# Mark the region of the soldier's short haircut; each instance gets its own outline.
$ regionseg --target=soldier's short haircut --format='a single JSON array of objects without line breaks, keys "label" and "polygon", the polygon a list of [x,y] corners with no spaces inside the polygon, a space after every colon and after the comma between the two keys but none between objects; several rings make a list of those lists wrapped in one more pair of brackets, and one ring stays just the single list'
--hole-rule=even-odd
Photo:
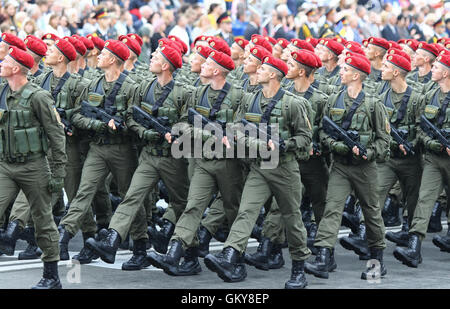
[{"label": "soldier's short haircut", "polygon": [[124,65],[124,61],[116,56],[115,55],[116,60],[116,64],[119,68],[120,67]]},{"label": "soldier's short haircut", "polygon": [[359,71],[358,72],[360,76],[360,81],[362,82],[366,81],[365,80],[368,76],[369,75],[363,72]]},{"label": "soldier's short haircut", "polygon": [[406,78],[406,77],[409,72],[397,66],[395,66],[395,70],[396,69],[399,71],[400,75],[402,78]]},{"label": "soldier's short haircut", "polygon": [[372,44],[376,49],[377,50],[381,53],[379,57],[383,58],[387,51],[387,50],[379,46],[374,45]]},{"label": "soldier's short haircut", "polygon": [[312,68],[308,66],[301,64],[297,62],[296,61],[297,66],[301,69],[304,69],[305,71],[306,77],[308,77],[316,71],[316,68]]}]

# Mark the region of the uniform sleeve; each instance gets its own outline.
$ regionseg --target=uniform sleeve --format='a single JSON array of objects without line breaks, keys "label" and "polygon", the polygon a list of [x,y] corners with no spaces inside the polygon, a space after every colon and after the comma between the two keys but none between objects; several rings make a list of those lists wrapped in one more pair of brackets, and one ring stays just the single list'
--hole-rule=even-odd
[{"label": "uniform sleeve", "polygon": [[146,129],[141,125],[134,120],[133,115],[133,106],[137,106],[139,107],[141,106],[142,98],[140,94],[143,86],[145,84],[141,84],[141,86],[137,89],[136,89],[133,97],[131,102],[129,102],[127,112],[125,118],[127,128],[137,134],[139,138],[143,138],[143,134]]},{"label": "uniform sleeve", "polygon": [[[376,126],[373,129],[375,135],[372,147],[369,148],[376,152],[375,153],[377,160],[383,162],[389,158],[390,154],[390,147],[389,149],[391,139],[390,132],[390,124],[387,112],[383,104],[379,100],[375,100],[374,105],[374,110],[373,117],[374,115],[373,124]],[[370,156],[370,153],[367,154]]]},{"label": "uniform sleeve", "polygon": [[67,162],[67,158],[65,146],[65,135],[63,127],[56,110],[53,106],[54,101],[50,93],[44,90],[35,92],[32,98],[32,107],[34,112],[45,132],[50,143],[53,166],[52,175],[55,177],[65,177],[66,173],[65,170],[65,166]]}]

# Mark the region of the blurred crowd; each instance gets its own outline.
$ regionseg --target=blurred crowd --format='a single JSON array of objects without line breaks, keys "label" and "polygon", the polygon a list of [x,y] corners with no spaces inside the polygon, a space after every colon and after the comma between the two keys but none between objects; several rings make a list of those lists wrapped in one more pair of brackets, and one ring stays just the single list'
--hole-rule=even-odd
[{"label": "blurred crowd", "polygon": [[158,40],[169,35],[175,35],[181,38],[189,47],[198,35],[220,35],[232,45],[234,37],[245,37],[248,41],[252,34],[258,33],[278,38],[283,37],[287,39],[315,37],[315,38],[341,36],[347,40],[359,42],[371,36],[380,37],[393,41],[401,39],[412,38],[422,41],[435,42],[440,38],[450,36],[450,15],[448,11],[450,4],[440,0],[309,0],[183,0],[64,0],[60,1],[50,0],[0,0],[0,32],[10,32],[17,35],[22,39],[31,34],[39,37],[46,33],[52,33],[60,37],[76,34],[83,36],[96,32],[105,39],[111,39],[132,32],[138,33],[144,40],[143,52],[140,60],[148,62],[151,52],[157,48]]}]

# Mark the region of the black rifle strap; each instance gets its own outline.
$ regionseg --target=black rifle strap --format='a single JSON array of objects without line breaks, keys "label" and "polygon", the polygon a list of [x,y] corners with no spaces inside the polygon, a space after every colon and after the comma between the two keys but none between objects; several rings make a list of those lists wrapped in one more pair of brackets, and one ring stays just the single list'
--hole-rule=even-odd
[{"label": "black rifle strap", "polygon": [[445,98],[439,114],[437,124],[438,127],[441,127],[444,121],[446,115],[446,111],[448,107],[450,99],[450,92],[447,92],[447,94]]},{"label": "black rifle strap", "polygon": [[[159,108],[161,107],[163,103],[167,98],[174,87],[174,82],[173,78],[170,82],[163,87],[163,91],[161,95],[155,103],[153,104],[152,111],[153,116],[156,116]],[[154,96],[154,92],[152,95]]]},{"label": "black rifle strap", "polygon": [[33,77],[37,77],[38,76],[43,73],[42,72],[42,71],[39,67],[38,69],[33,75]]},{"label": "black rifle strap", "polygon": [[314,90],[312,86],[312,84],[307,90],[305,94],[304,93],[304,98],[309,101],[310,98],[312,97]]},{"label": "black rifle strap", "polygon": [[210,116],[209,114],[210,119],[212,119],[216,116],[215,115],[220,109],[223,102],[231,87],[231,86],[227,81],[221,90],[210,112]]},{"label": "black rifle strap", "polygon": [[106,110],[110,109],[114,104],[117,94],[121,87],[123,83],[127,76],[126,74],[120,73],[120,75],[116,82],[115,83],[110,93],[106,98],[105,101],[105,106],[104,104],[105,110]]},{"label": "black rifle strap", "polygon": [[41,85],[39,86],[45,90],[50,91],[50,85],[51,77],[53,74],[53,73],[51,70],[46,76],[43,81]]},{"label": "black rifle strap", "polygon": [[70,77],[70,73],[66,71],[64,75],[61,78],[56,87],[52,92],[51,94],[56,102],[57,96],[61,90],[65,83]]},{"label": "black rifle strap", "polygon": [[261,123],[269,123],[271,113],[275,106],[278,102],[283,96],[284,95],[284,91],[281,86],[278,91],[275,95],[271,100],[263,114],[261,119]]},{"label": "black rifle strap", "polygon": [[362,91],[361,91],[353,102],[352,106],[351,106],[349,111],[345,117],[345,119],[344,119],[341,127],[345,130],[348,130],[349,126],[350,127],[352,120],[353,117],[356,110],[361,104],[365,96],[364,92]]},{"label": "black rifle strap", "polygon": [[397,114],[397,118],[395,122],[394,123],[396,126],[402,121],[406,114],[407,105],[409,101],[412,92],[412,88],[409,86],[408,86],[405,93],[402,98],[401,104]]},{"label": "black rifle strap", "polygon": [[3,89],[0,96],[0,109],[7,110],[8,110],[8,107],[6,101],[7,92],[9,88],[9,84],[6,84]]}]

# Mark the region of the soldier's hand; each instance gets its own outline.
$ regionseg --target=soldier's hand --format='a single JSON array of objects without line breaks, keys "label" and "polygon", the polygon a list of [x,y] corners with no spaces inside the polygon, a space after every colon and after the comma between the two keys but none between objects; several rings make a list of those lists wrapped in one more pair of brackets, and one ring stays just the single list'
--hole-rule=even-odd
[{"label": "soldier's hand", "polygon": [[437,141],[433,140],[431,140],[426,144],[428,148],[428,149],[434,152],[439,153],[443,150],[443,148],[442,144]]},{"label": "soldier's hand", "polygon": [[92,120],[90,124],[90,125],[92,129],[93,130],[100,133],[104,133],[106,131],[107,127],[107,125],[103,122],[99,120]]},{"label": "soldier's hand", "polygon": [[165,138],[169,144],[172,142],[172,137],[170,133],[168,132],[167,132],[164,137],[165,137]]},{"label": "soldier's hand", "polygon": [[115,125],[114,119],[110,119],[109,123],[108,121],[108,125],[112,130],[116,130],[117,129]]},{"label": "soldier's hand", "polygon": [[228,140],[227,136],[225,136],[222,138],[222,142],[226,147],[227,149],[231,148],[231,146]]},{"label": "soldier's hand", "polygon": [[[357,156],[361,155],[360,154],[360,151],[358,147],[356,146],[355,145],[352,149],[352,152]],[[367,156],[363,155],[362,158],[365,160],[367,160]]]},{"label": "soldier's hand", "polygon": [[58,193],[63,189],[64,185],[64,178],[60,177],[51,177],[49,181],[48,188],[49,192],[52,193]]},{"label": "soldier's hand", "polygon": [[145,130],[143,134],[143,139],[148,140],[146,141],[154,142],[158,141],[161,137],[159,133],[155,131],[151,130]]},{"label": "soldier's hand", "polygon": [[349,147],[342,142],[338,141],[339,142],[333,142],[331,146],[331,150],[336,153],[341,155],[345,155],[346,154],[350,151]]},{"label": "soldier's hand", "polygon": [[400,144],[399,147],[400,151],[401,150],[406,157],[407,153],[405,149],[403,144]]},{"label": "soldier's hand", "polygon": [[446,148],[446,150],[449,157],[450,155],[450,148]]},{"label": "soldier's hand", "polygon": [[275,150],[275,146],[272,140],[269,140],[267,144],[271,151],[274,151]]}]

